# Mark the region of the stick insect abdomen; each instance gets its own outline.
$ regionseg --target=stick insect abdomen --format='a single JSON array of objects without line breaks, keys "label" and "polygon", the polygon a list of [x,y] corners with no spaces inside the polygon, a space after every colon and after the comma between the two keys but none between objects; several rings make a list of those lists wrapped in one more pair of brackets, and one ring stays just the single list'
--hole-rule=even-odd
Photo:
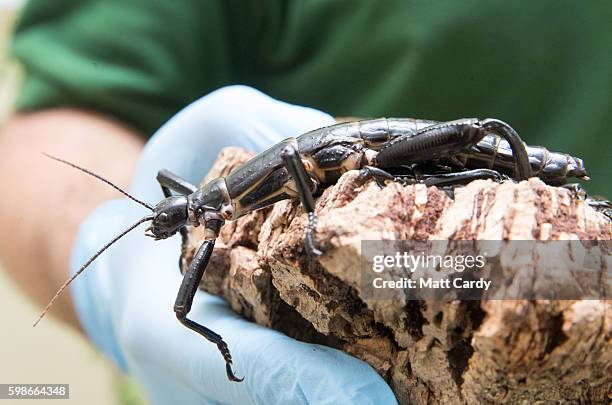
[{"label": "stick insect abdomen", "polygon": [[[526,145],[533,174],[549,184],[554,185],[561,185],[566,183],[568,177],[583,178],[587,175],[582,159],[563,153],[550,151],[543,147]],[[511,148],[506,141],[493,134],[488,134],[467,152],[458,156],[467,168],[478,168],[487,167],[511,175],[514,165],[514,160]]]}]

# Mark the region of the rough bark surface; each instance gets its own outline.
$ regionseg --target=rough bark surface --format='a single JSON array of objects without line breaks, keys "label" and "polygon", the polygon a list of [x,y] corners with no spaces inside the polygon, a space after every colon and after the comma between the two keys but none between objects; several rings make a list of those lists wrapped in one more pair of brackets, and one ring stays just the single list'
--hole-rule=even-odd
[{"label": "rough bark surface", "polygon": [[[607,219],[570,195],[566,189],[549,187],[536,178],[521,183],[476,181],[455,190],[454,200],[435,187],[388,185],[381,190],[374,182],[360,183],[355,172],[348,172],[333,186],[324,191],[317,201],[318,223],[316,238],[318,244],[326,253],[314,262],[306,257],[303,244],[306,216],[297,202],[285,201],[225,224],[201,286],[205,291],[225,297],[233,309],[253,321],[279,330],[300,340],[329,345],[345,351],[369,363],[392,387],[401,404],[525,403],[556,401],[563,403],[608,403],[612,390],[612,319],[611,302],[606,300],[422,301],[375,301],[362,298],[360,252],[361,240],[411,239],[454,240],[611,239],[612,227]],[[226,174],[253,155],[239,148],[224,149],[204,182]],[[184,253],[186,266],[203,238],[200,227],[192,229]],[[601,274],[610,278],[604,262]]]}]

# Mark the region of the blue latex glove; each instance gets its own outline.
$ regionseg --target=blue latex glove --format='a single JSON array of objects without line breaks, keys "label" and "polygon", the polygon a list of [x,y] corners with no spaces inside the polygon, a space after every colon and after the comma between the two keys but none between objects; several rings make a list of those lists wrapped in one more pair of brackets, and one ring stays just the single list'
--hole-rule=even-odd
[{"label": "blue latex glove", "polygon": [[[210,328],[224,337],[232,353],[236,375],[245,378],[243,383],[228,382],[224,362],[216,346],[179,323],[173,311],[173,305],[182,278],[177,265],[180,249],[180,235],[159,242],[144,236],[143,225],[126,236],[97,259],[72,286],[74,301],[81,322],[91,340],[121,368],[137,380],[152,403],[163,404],[229,403],[234,404],[291,404],[295,403],[380,404],[396,403],[390,388],[369,365],[342,352],[327,347],[299,342],[280,333],[244,320],[232,311],[223,300],[200,291],[195,296],[190,318]],[[321,112],[276,101],[257,91],[243,86],[232,86],[217,91],[197,101],[180,112],[158,131],[145,147],[131,191],[137,197],[154,204],[164,197],[155,179],[158,169],[166,168],[196,184],[210,168],[222,147],[241,146],[254,151],[261,151],[282,139],[333,123],[332,117]],[[71,266],[73,273],[101,246],[121,230],[150,212],[124,198],[100,206],[82,225],[73,252]]]}]

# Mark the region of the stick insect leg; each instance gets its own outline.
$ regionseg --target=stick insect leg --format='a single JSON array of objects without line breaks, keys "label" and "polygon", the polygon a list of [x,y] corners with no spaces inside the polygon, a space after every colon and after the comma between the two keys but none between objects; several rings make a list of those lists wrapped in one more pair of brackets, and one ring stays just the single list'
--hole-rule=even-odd
[{"label": "stick insect leg", "polygon": [[381,189],[385,187],[385,180],[397,181],[398,178],[386,171],[376,167],[372,166],[363,166],[360,170],[359,174],[360,178],[364,181],[372,178]]},{"label": "stick insect leg", "polygon": [[514,178],[519,181],[525,180],[532,177],[532,169],[527,150],[524,143],[516,131],[511,126],[504,122],[496,119],[486,119],[480,122],[482,127],[495,133],[507,141],[511,147],[515,162]]},{"label": "stick insect leg", "polygon": [[[186,245],[188,241],[188,234],[187,227],[183,225],[179,230],[181,237],[181,251],[178,262],[179,271],[182,273],[183,261],[184,256],[183,249]],[[167,187],[161,184],[162,191],[166,199],[172,195],[171,190]]]},{"label": "stick insect leg", "polygon": [[188,328],[198,333],[211,342],[216,344],[226,363],[226,372],[229,380],[239,382],[243,380],[235,376],[232,370],[232,358],[228,347],[220,335],[209,329],[187,318],[192,306],[194,296],[197,290],[212,253],[215,241],[213,240],[205,240],[198,250],[185,274],[175,302],[174,309],[176,316],[180,322]]},{"label": "stick insect leg", "polygon": [[472,170],[468,170],[460,172],[454,172],[438,174],[424,175],[422,181],[419,181],[429,186],[437,186],[441,187],[459,184],[466,184],[472,181],[480,179],[490,179],[497,182],[501,182],[504,178],[504,176],[495,170],[489,169],[476,169]]},{"label": "stick insect leg", "polygon": [[158,172],[156,179],[162,187],[162,189],[165,187],[178,193],[182,195],[187,195],[197,191],[197,187],[179,176],[165,169],[163,169]]},{"label": "stick insect leg", "polygon": [[583,201],[592,208],[606,216],[608,219],[612,220],[612,202],[598,197],[593,197],[589,196],[584,188],[581,184],[577,183],[571,183],[560,186],[562,188],[568,189],[571,193],[573,198]]},{"label": "stick insect leg", "polygon": [[483,179],[490,179],[497,182],[504,180],[504,175],[492,169],[481,169],[467,170],[459,172],[454,172],[430,174],[424,173],[413,168],[414,174],[401,174],[395,175],[375,167],[369,166],[364,166],[360,174],[365,178],[374,178],[377,182],[381,182],[385,180],[390,180],[406,184],[424,184],[427,186],[438,186],[442,187],[460,184],[466,184],[474,180]]},{"label": "stick insect leg", "polygon": [[[193,185],[179,176],[165,169],[161,169],[157,175],[157,180],[161,187],[164,197],[168,198],[172,195],[171,191],[173,190],[178,193],[184,195],[190,194],[196,191],[197,187]],[[179,230],[182,240],[182,247],[186,246],[188,239],[187,227],[183,226]],[[184,256],[182,250],[178,260],[179,271],[182,271],[183,259]]]},{"label": "stick insect leg", "polygon": [[424,184],[427,186],[436,186],[447,194],[450,198],[454,199],[454,185],[466,184],[472,181],[480,179],[489,179],[499,183],[507,177],[494,170],[488,169],[475,169],[459,172],[455,172],[431,174],[418,173],[417,175],[403,174],[396,176],[395,180],[404,184]]},{"label": "stick insect leg", "polygon": [[308,224],[306,232],[306,240],[305,238],[306,247],[311,254],[315,256],[319,256],[323,253],[316,247],[314,241],[314,233],[316,229],[316,217],[314,199],[310,187],[311,183],[308,175],[300,158],[298,151],[294,145],[289,145],[282,150],[281,155],[286,168],[294,180],[296,184],[298,195],[303,206],[308,215]]}]

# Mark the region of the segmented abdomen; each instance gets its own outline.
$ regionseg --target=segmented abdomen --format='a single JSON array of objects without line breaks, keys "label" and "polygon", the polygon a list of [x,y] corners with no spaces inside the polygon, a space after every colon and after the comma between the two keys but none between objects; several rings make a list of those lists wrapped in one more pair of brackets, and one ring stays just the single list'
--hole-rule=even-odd
[{"label": "segmented abdomen", "polygon": [[[543,147],[526,145],[532,169],[534,175],[540,178],[548,184],[555,185],[565,184],[568,177],[585,178],[587,174],[582,159],[563,153],[550,151]],[[489,168],[511,174],[514,167],[514,159],[509,144],[498,136],[489,133],[468,152],[460,154],[458,158],[469,168]]]}]

